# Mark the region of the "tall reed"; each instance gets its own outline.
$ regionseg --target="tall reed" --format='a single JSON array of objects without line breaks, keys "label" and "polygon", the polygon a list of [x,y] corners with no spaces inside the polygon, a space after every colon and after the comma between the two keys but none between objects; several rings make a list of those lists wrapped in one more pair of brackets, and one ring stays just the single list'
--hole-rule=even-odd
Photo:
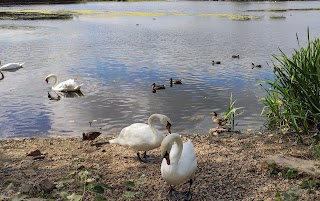
[{"label": "tall reed", "polygon": [[273,55],[276,61],[273,63],[274,67],[274,80],[266,80],[261,85],[266,92],[266,97],[261,100],[265,106],[261,114],[267,115],[269,125],[278,128],[283,129],[285,128],[294,131],[301,140],[301,134],[308,134],[310,130],[314,130],[316,124],[320,122],[320,41],[318,37],[313,40],[310,40],[309,29],[308,31],[308,42],[306,47],[301,47],[297,35],[297,41],[300,49],[294,51],[290,57],[280,50],[282,56],[277,56]]}]

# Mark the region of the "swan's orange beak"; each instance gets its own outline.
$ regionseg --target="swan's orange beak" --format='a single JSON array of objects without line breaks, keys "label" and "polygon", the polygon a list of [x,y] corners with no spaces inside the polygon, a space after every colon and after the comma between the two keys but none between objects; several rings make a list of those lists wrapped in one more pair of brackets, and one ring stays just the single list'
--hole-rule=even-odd
[{"label": "swan's orange beak", "polygon": [[167,165],[170,165],[170,158],[168,153],[167,150],[163,158],[165,158],[167,162]]}]

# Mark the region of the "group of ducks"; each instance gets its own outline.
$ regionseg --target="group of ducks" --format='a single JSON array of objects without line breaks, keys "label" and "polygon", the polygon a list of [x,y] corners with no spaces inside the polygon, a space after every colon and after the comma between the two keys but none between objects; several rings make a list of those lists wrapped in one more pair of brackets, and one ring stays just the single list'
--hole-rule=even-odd
[{"label": "group of ducks", "polygon": [[[118,144],[129,148],[136,152],[138,159],[142,162],[147,162],[149,157],[146,152],[160,147],[162,160],[161,167],[161,176],[170,186],[170,190],[167,196],[168,199],[174,199],[178,197],[183,197],[184,200],[191,200],[191,186],[194,180],[195,174],[197,167],[197,160],[194,149],[193,143],[189,140],[187,142],[183,143],[179,134],[173,133],[171,131],[171,120],[166,115],[158,114],[152,114],[148,119],[148,124],[142,123],[135,123],[122,129],[118,137],[109,141],[110,144]],[[173,189],[173,185],[178,185],[189,181],[189,190],[183,194]],[[164,125],[169,133],[166,137],[160,131],[156,129],[155,124],[158,120],[163,125]],[[93,135],[99,136],[100,134],[96,132],[92,132]],[[88,139],[91,137],[84,134],[84,139]],[[142,156],[140,155],[140,151],[144,152]],[[90,139],[95,138],[94,136]]]},{"label": "group of ducks", "polygon": [[[150,86],[152,86],[152,88],[153,93],[156,93],[157,90],[165,89],[166,88],[165,85],[158,85],[155,83],[154,83]],[[180,80],[171,78],[169,79],[170,81],[170,87],[174,86],[172,85],[175,84],[182,84],[182,80]]]},{"label": "group of ducks", "polygon": [[3,65],[1,65],[1,60],[0,62],[0,72],[1,76],[0,80],[3,80],[4,78],[4,73],[3,75],[2,71],[13,71],[18,70],[18,69],[23,67],[24,63],[10,63]]},{"label": "group of ducks", "polygon": [[[251,65],[252,67],[250,68],[254,69],[256,66],[256,68],[260,68],[263,66],[260,64],[255,65],[253,62]],[[212,65],[219,64],[221,64],[221,61],[216,61],[212,60]],[[239,60],[240,56],[238,55],[232,55],[232,58],[238,58]]]}]

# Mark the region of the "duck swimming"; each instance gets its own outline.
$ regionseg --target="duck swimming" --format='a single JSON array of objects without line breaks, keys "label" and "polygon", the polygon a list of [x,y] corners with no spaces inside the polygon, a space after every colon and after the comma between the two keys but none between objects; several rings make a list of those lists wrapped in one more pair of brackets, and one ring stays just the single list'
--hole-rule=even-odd
[{"label": "duck swimming", "polygon": [[175,84],[182,84],[182,80],[176,80],[178,79],[175,80],[171,78],[170,79],[170,85]]},{"label": "duck swimming", "polygon": [[232,58],[240,58],[239,55],[232,55]]},{"label": "duck swimming", "polygon": [[252,70],[254,67],[261,68],[263,66],[259,64],[257,65],[256,66],[253,62],[252,64]]},{"label": "duck swimming", "polygon": [[165,89],[165,85],[157,85],[154,83],[151,85],[153,90],[156,90]]},{"label": "duck swimming", "polygon": [[219,64],[221,64],[221,61],[214,61],[213,59],[212,64],[212,65]]}]

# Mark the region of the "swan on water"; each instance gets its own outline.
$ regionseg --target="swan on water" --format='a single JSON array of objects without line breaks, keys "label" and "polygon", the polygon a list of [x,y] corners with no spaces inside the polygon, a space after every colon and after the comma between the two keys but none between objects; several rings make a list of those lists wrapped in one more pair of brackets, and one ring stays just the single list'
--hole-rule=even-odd
[{"label": "swan on water", "polygon": [[46,82],[48,83],[50,79],[55,79],[53,87],[52,85],[52,90],[56,91],[67,92],[71,92],[80,91],[82,84],[78,85],[75,81],[74,79],[70,79],[62,82],[58,84],[58,80],[56,75],[52,74],[49,74],[45,79]]}]

